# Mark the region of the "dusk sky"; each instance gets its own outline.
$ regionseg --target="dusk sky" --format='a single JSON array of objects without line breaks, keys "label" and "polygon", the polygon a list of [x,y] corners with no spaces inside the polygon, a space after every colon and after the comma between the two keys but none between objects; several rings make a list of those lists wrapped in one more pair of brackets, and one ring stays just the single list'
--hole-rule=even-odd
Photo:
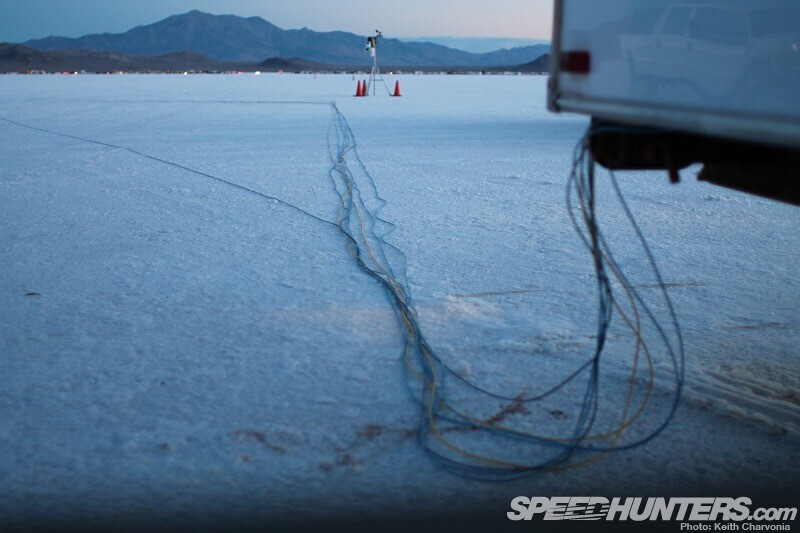
[{"label": "dusk sky", "polygon": [[120,33],[138,25],[153,23],[170,15],[183,13],[195,9],[215,14],[233,14],[241,16],[259,16],[285,29],[308,28],[319,31],[342,30],[364,35],[379,27],[387,37],[440,36],[504,37],[550,39],[553,0],[252,0],[2,0],[0,11],[0,41],[17,42],[54,35],[76,37],[90,33]]}]

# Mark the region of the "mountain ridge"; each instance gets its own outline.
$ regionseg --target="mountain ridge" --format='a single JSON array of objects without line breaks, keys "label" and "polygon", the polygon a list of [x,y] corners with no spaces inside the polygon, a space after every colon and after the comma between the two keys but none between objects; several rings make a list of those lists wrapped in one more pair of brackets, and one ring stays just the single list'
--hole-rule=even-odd
[{"label": "mountain ridge", "polygon": [[[257,71],[316,72],[367,71],[363,67],[317,63],[296,57],[289,58],[278,56],[255,62],[218,61],[192,51],[172,52],[155,56],[139,56],[95,50],[67,50],[45,51],[37,50],[18,44],[0,43],[0,73],[53,72],[72,72],[79,71],[94,72],[133,71],[148,72],[182,72],[186,71],[215,72],[242,71],[253,72]],[[508,71],[523,72],[540,72],[546,70],[549,55],[545,54],[533,62],[515,66],[479,67],[481,71],[492,72]],[[474,67],[459,67],[443,66],[429,67],[414,66],[406,68],[430,72],[445,71],[476,71]],[[387,66],[387,70],[403,70],[407,67]]]},{"label": "mountain ridge", "polygon": [[[27,47],[43,51],[66,50],[95,50],[139,56],[153,56],[182,51],[192,51],[218,61],[233,61],[256,62],[272,57],[295,57],[316,63],[347,65],[369,64],[371,59],[364,51],[365,37],[342,31],[318,32],[306,28],[285,30],[257,16],[244,18],[236,15],[214,15],[194,10],[187,13],[170,16],[151,24],[137,26],[123,33],[109,33],[91,34],[75,38],[53,36],[21,42]],[[494,66],[520,64],[533,60],[549,51],[549,45],[541,44],[477,54],[431,43],[407,42],[391,38],[383,38],[379,45],[379,57],[382,63],[400,66]]]},{"label": "mountain ridge", "polygon": [[259,62],[229,62],[217,61],[192,51],[173,52],[154,56],[138,56],[95,50],[70,50],[40,51],[18,44],[0,43],[0,72],[65,72],[84,71],[91,72],[134,71],[196,71],[217,72],[245,70],[250,71],[274,71],[285,70],[292,71],[325,70],[333,67],[296,58],[273,57]]}]

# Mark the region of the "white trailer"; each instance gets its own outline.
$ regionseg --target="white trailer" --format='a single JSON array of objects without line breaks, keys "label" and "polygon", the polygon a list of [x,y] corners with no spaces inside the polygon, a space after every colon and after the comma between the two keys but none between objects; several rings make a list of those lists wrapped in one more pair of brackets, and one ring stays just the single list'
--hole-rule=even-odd
[{"label": "white trailer", "polygon": [[679,169],[697,161],[704,164],[700,179],[766,196],[800,204],[800,0],[555,0],[554,30],[548,105],[551,110],[589,114],[595,119],[592,123],[610,125],[591,138],[592,150],[598,162],[612,169],[666,168],[675,180]]}]

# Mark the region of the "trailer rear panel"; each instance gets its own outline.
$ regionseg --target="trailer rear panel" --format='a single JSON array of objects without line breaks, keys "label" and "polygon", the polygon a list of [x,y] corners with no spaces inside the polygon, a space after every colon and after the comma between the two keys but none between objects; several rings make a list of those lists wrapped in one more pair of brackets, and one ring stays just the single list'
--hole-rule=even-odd
[{"label": "trailer rear panel", "polygon": [[582,113],[621,123],[670,129],[691,133],[796,149],[800,148],[800,0],[556,0],[549,100],[550,110]]}]

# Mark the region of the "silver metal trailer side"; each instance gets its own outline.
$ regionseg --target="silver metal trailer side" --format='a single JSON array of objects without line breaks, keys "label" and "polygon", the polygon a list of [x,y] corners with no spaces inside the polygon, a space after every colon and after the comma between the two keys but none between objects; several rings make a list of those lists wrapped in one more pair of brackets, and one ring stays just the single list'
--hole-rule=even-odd
[{"label": "silver metal trailer side", "polygon": [[611,168],[667,168],[675,178],[678,169],[696,161],[706,164],[700,179],[800,204],[800,14],[800,0],[555,0],[553,44],[548,102],[550,110],[589,114],[596,122],[625,127],[594,140],[592,148],[599,162]]}]

